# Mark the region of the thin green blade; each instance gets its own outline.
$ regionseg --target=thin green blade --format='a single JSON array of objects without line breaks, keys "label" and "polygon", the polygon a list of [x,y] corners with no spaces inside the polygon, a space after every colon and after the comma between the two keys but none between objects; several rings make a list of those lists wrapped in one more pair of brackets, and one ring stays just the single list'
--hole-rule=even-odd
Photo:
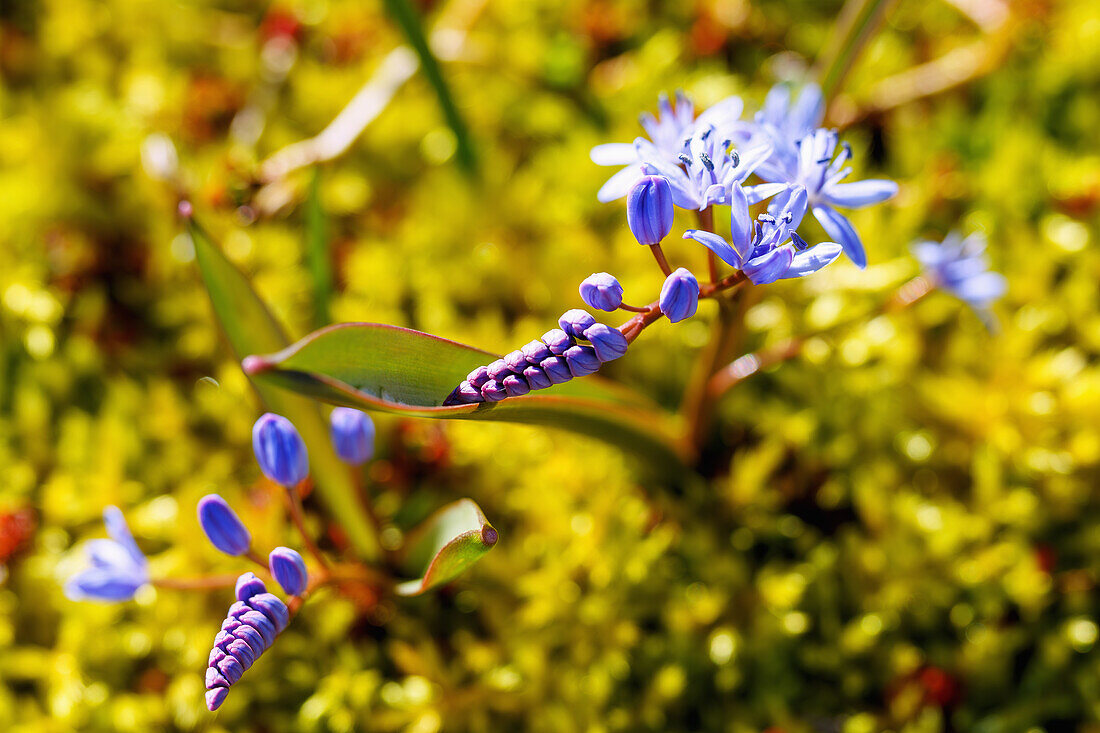
[{"label": "thin green blade", "polygon": [[420,576],[416,579],[399,584],[395,590],[400,595],[413,596],[450,581],[459,576],[488,552],[497,542],[498,534],[486,519],[480,507],[470,499],[462,499],[441,509],[430,517],[411,534],[404,553],[402,567],[408,574]]}]

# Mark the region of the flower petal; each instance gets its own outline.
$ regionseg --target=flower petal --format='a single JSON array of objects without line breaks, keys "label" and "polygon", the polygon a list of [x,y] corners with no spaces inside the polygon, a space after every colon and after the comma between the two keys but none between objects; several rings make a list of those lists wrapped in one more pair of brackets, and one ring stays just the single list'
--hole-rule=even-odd
[{"label": "flower petal", "polygon": [[790,110],[788,123],[792,129],[799,131],[808,131],[820,125],[823,119],[825,106],[821,88],[816,84],[811,82],[805,85],[802,89],[797,100]]},{"label": "flower petal", "polygon": [[637,161],[637,155],[634,145],[630,143],[609,143],[594,146],[590,152],[590,157],[593,163],[604,166],[627,165]]},{"label": "flower petal", "polygon": [[116,541],[107,539],[95,539],[85,543],[84,552],[93,567],[103,569],[133,569],[137,568],[129,551]]},{"label": "flower petal", "polygon": [[748,255],[751,250],[751,243],[753,224],[749,209],[750,201],[741,187],[735,184],[731,190],[731,235],[732,243],[738,254],[739,261],[743,261]]},{"label": "flower petal", "polygon": [[597,195],[598,202],[607,203],[626,196],[634,185],[643,175],[641,164],[635,163],[625,167],[610,177],[600,189]]},{"label": "flower petal", "polygon": [[718,235],[708,231],[691,229],[684,232],[683,238],[692,239],[704,245],[726,263],[737,269],[741,269],[741,259],[737,251],[725,239]]},{"label": "flower petal", "polygon": [[823,242],[805,251],[799,252],[793,255],[791,264],[784,277],[788,278],[803,277],[817,272],[837,259],[843,250],[840,245],[832,242]]},{"label": "flower petal", "polygon": [[146,566],[146,559],[134,540],[120,508],[113,506],[107,506],[104,510],[104,520],[109,536],[125,549],[136,566],[142,567]]},{"label": "flower petal", "polygon": [[978,304],[985,304],[1000,297],[1006,292],[1007,282],[1003,275],[993,272],[986,272],[969,278],[954,288],[955,293],[964,300]]},{"label": "flower petal", "polygon": [[842,247],[846,255],[861,269],[866,268],[867,262],[866,253],[857,233],[846,218],[827,205],[817,205],[812,209],[815,216],[832,239],[836,240]]},{"label": "flower petal", "polygon": [[759,285],[772,283],[785,276],[792,262],[793,256],[791,247],[780,247],[745,263],[742,269],[752,283]]},{"label": "flower petal", "polygon": [[749,204],[752,205],[763,201],[785,190],[788,184],[783,183],[766,183],[752,186],[747,186],[743,187]]},{"label": "flower petal", "polygon": [[65,594],[69,599],[77,601],[86,600],[121,601],[131,599],[138,589],[147,582],[146,577],[136,574],[122,573],[100,568],[90,568],[72,577],[65,585]]},{"label": "flower petal", "polygon": [[870,179],[851,183],[839,183],[828,187],[823,191],[824,197],[828,202],[834,205],[847,208],[859,208],[882,202],[894,196],[898,191],[898,185],[895,181],[884,179]]}]

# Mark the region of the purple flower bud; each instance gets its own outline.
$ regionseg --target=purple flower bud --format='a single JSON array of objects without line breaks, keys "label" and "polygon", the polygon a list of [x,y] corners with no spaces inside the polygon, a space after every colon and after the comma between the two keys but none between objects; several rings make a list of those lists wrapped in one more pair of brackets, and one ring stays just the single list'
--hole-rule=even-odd
[{"label": "purple flower bud", "polygon": [[227,645],[225,650],[228,655],[240,662],[243,671],[247,671],[254,663],[256,659],[256,654],[248,643],[238,638],[236,638]]},{"label": "purple flower bud", "polygon": [[585,330],[596,323],[594,317],[585,311],[580,309],[571,309],[563,314],[559,319],[559,327],[573,339],[578,339],[583,338],[583,334]]},{"label": "purple flower bud", "polygon": [[597,323],[585,330],[585,338],[590,341],[597,357],[602,362],[610,361],[625,355],[629,343],[620,331],[601,323]]},{"label": "purple flower bud", "polygon": [[219,631],[215,638],[213,646],[224,651],[227,645],[236,639],[230,632],[223,629]]},{"label": "purple flower bud", "polygon": [[219,686],[208,690],[205,694],[206,703],[209,711],[214,712],[222,705],[228,693],[228,688],[224,686]]},{"label": "purple flower bud", "polygon": [[370,460],[374,453],[375,427],[371,418],[364,412],[352,408],[338,407],[333,409],[330,418],[330,434],[335,451],[340,459],[348,465],[359,466]]},{"label": "purple flower bud", "polygon": [[584,346],[576,345],[567,350],[564,356],[569,370],[574,377],[581,377],[594,373],[599,370],[600,362],[593,348],[588,346]]},{"label": "purple flower bud", "polygon": [[581,283],[579,290],[582,300],[591,308],[611,312],[619,308],[623,301],[623,288],[615,277],[605,272],[591,274]]},{"label": "purple flower bud", "polygon": [[240,556],[247,552],[251,544],[251,536],[243,523],[223,498],[216,494],[209,494],[200,499],[197,506],[198,520],[204,532],[212,544],[223,553],[233,556]]},{"label": "purple flower bud", "polygon": [[256,630],[260,635],[264,642],[265,648],[269,648],[273,644],[278,633],[275,624],[264,614],[257,610],[251,610],[241,617],[241,621],[246,625]]},{"label": "purple flower bud", "polygon": [[243,624],[233,632],[233,635],[242,641],[246,642],[252,650],[255,657],[259,657],[268,647],[263,637],[256,628],[246,624]]},{"label": "purple flower bud", "polygon": [[679,268],[668,276],[663,284],[659,300],[659,307],[672,324],[681,321],[694,315],[697,309],[699,293],[699,285],[693,274],[685,268]]},{"label": "purple flower bud", "polygon": [[530,387],[524,378],[513,374],[505,377],[502,383],[508,397],[515,397],[525,395],[530,391]]},{"label": "purple flower bud", "polygon": [[226,656],[224,651],[217,647],[213,647],[208,658],[208,667],[214,667],[220,660]]},{"label": "purple flower bud", "polygon": [[559,356],[575,343],[573,340],[565,331],[558,329],[552,329],[544,334],[541,339],[551,353]]},{"label": "purple flower bud", "polygon": [[220,671],[212,666],[209,666],[206,671],[205,676],[205,686],[207,690],[217,687],[228,687],[229,683],[220,672]]},{"label": "purple flower bud", "polygon": [[308,456],[304,442],[296,429],[287,418],[267,412],[257,420],[253,429],[253,446],[255,455],[263,473],[271,480],[287,488],[293,488],[308,476]]},{"label": "purple flower bud", "polygon": [[667,180],[662,176],[646,175],[638,181],[628,195],[627,204],[627,217],[629,228],[639,243],[645,245],[659,244],[670,232],[673,222],[674,212],[671,188]]},{"label": "purple flower bud", "polygon": [[231,686],[240,680],[245,670],[242,664],[235,656],[228,655],[215,666]]},{"label": "purple flower bud", "polygon": [[494,380],[498,382],[513,371],[503,359],[497,359],[486,367],[487,372],[489,379],[486,383]]},{"label": "purple flower bud", "polygon": [[284,630],[289,621],[289,612],[286,605],[277,597],[269,593],[255,595],[248,603],[251,607],[265,616],[274,624],[277,634]]},{"label": "purple flower bud", "polygon": [[527,365],[525,354],[520,350],[515,350],[505,355],[503,359],[513,374],[521,374],[523,370]]},{"label": "purple flower bud", "polygon": [[479,366],[468,374],[467,380],[473,387],[480,388],[489,378],[486,366]]},{"label": "purple flower bud", "polygon": [[548,358],[552,355],[549,348],[542,341],[534,340],[522,347],[521,350],[528,364],[534,366],[538,366],[542,360]]},{"label": "purple flower bud", "polygon": [[540,367],[546,374],[553,384],[560,384],[571,380],[573,376],[568,366],[566,359],[560,356],[549,358],[540,363]]},{"label": "purple flower bud", "polygon": [[550,378],[540,367],[534,366],[529,366],[524,371],[524,376],[532,390],[536,390],[545,389],[551,386],[552,382]]},{"label": "purple flower bud", "polygon": [[[221,625],[221,631],[231,635],[242,623],[236,618],[226,618]],[[217,638],[214,643],[217,644]]]},{"label": "purple flower bud", "polygon": [[238,601],[245,602],[254,595],[266,592],[265,584],[253,572],[246,572],[239,577],[236,583],[235,590],[235,595]]},{"label": "purple flower bud", "polygon": [[286,593],[294,596],[299,595],[306,590],[308,583],[308,575],[305,564],[300,554],[291,548],[283,547],[276,547],[269,555],[269,567],[273,576]]},{"label": "purple flower bud", "polygon": [[227,621],[233,619],[239,620],[242,615],[252,608],[245,602],[237,601],[231,605],[227,614]]},{"label": "purple flower bud", "polygon": [[481,394],[485,401],[490,402],[497,402],[503,399],[507,396],[505,389],[501,383],[494,379],[490,379],[481,389]]},{"label": "purple flower bud", "polygon": [[473,386],[470,381],[466,380],[461,383],[451,394],[444,403],[445,405],[462,404],[474,404],[484,401],[479,388]]}]

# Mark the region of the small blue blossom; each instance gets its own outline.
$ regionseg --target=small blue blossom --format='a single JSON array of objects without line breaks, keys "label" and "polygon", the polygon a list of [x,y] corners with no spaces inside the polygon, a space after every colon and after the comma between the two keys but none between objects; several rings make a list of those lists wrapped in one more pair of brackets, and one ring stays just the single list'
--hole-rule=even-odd
[{"label": "small blue blossom", "polygon": [[330,434],[335,451],[340,459],[349,465],[358,466],[364,464],[374,456],[375,426],[370,416],[360,410],[344,407],[333,408],[330,418]]},{"label": "small blue blossom", "polygon": [[797,169],[792,177],[790,170],[775,171],[763,167],[757,171],[766,180],[801,185],[806,189],[809,207],[830,237],[838,242],[847,256],[860,268],[867,267],[866,253],[858,235],[848,219],[833,207],[858,209],[887,200],[898,192],[897,182],[885,179],[872,179],[849,183],[841,183],[851,172],[851,168],[844,166],[851,157],[851,148],[845,143],[837,154],[838,137],[835,130],[817,129],[799,141]]},{"label": "small blue blossom", "polygon": [[305,591],[308,585],[308,573],[303,559],[298,552],[290,548],[281,546],[273,549],[269,555],[269,568],[273,576],[286,593],[293,596],[300,595]]},{"label": "small blue blossom", "polygon": [[840,246],[831,242],[822,243],[811,248],[795,231],[804,216],[807,206],[807,192],[802,186],[791,186],[774,198],[769,207],[769,213],[760,215],[756,222],[751,221],[748,200],[738,187],[733,190],[734,200],[731,206],[731,243],[714,233],[701,230],[688,230],[683,236],[701,243],[732,267],[742,270],[753,284],[767,284],[779,279],[801,277],[818,271],[835,260],[842,251]]},{"label": "small blue blossom", "polygon": [[988,324],[992,325],[992,317],[989,311],[990,306],[1005,293],[1008,284],[1002,274],[990,271],[985,251],[987,243],[984,234],[977,232],[962,239],[956,232],[950,232],[941,243],[924,241],[914,244],[911,249],[924,268],[926,276],[937,286],[951,293],[971,306]]},{"label": "small blue blossom", "polygon": [[581,298],[588,306],[598,310],[612,312],[619,308],[623,301],[623,287],[615,277],[605,272],[591,274],[581,283],[579,290]]},{"label": "small blue blossom", "polygon": [[629,228],[638,242],[643,245],[657,245],[671,232],[674,216],[673,196],[669,183],[663,176],[647,175],[639,179],[629,193],[627,203],[627,219]]},{"label": "small blue blossom", "polygon": [[293,488],[308,476],[308,456],[304,442],[293,424],[284,417],[267,412],[257,420],[253,429],[253,446],[255,455],[262,471],[271,480],[286,488]]},{"label": "small blue blossom", "polygon": [[147,561],[135,542],[121,511],[116,506],[107,506],[103,513],[105,525],[111,539],[90,540],[85,546],[85,552],[91,566],[75,575],[65,585],[66,596],[72,600],[93,600],[115,602],[132,599],[139,588],[150,582]]},{"label": "small blue blossom", "polygon": [[251,543],[251,536],[244,524],[223,498],[216,494],[209,494],[200,499],[197,505],[197,512],[200,525],[210,542],[220,551],[231,556],[241,556],[249,550]]},{"label": "small blue blossom", "polygon": [[697,280],[693,274],[685,268],[681,267],[671,273],[666,279],[662,287],[659,300],[659,306],[662,313],[673,323],[681,321],[694,315],[697,309],[700,289]]},{"label": "small blue blossom", "polygon": [[693,104],[684,94],[677,92],[675,108],[665,94],[661,96],[659,102],[659,116],[642,114],[640,121],[650,139],[639,138],[633,143],[611,143],[595,146],[589,157],[598,165],[625,166],[608,180],[597,194],[598,200],[605,203],[624,197],[646,172],[646,164],[659,160],[674,166],[679,165],[679,156],[689,152],[688,143],[697,129],[714,128],[727,137],[731,134],[744,109],[740,97],[732,96],[719,102],[696,117]]}]

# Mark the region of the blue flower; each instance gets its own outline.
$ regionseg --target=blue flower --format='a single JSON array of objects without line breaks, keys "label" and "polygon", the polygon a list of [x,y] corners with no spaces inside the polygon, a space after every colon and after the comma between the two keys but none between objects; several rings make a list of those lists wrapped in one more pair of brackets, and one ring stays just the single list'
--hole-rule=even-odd
[{"label": "blue flower", "polygon": [[675,108],[665,94],[661,96],[659,102],[659,117],[644,113],[639,120],[650,139],[639,138],[633,143],[609,143],[594,147],[589,156],[598,165],[625,166],[608,180],[597,194],[598,200],[605,203],[624,197],[646,172],[644,165],[659,159],[675,167],[679,165],[679,156],[688,152],[688,141],[698,129],[712,127],[719,129],[721,135],[730,136],[744,108],[740,97],[732,96],[719,102],[695,118],[693,103],[684,95],[677,92]]},{"label": "blue flower", "polygon": [[374,450],[375,428],[373,421],[366,413],[350,408],[338,407],[333,409],[330,418],[330,429],[331,439],[336,453],[343,462],[355,466],[361,465],[373,457]]},{"label": "blue flower", "polygon": [[308,573],[303,559],[299,553],[293,549],[281,546],[273,549],[269,555],[269,568],[274,578],[288,595],[301,595],[306,589],[308,585]]},{"label": "blue flower", "polygon": [[266,413],[257,420],[253,429],[253,447],[256,458],[263,472],[268,478],[286,488],[293,488],[308,476],[308,456],[304,442],[292,423],[284,417],[271,413]]},{"label": "blue flower", "polygon": [[911,249],[924,268],[926,276],[937,286],[953,294],[968,304],[981,316],[987,320],[991,317],[988,310],[992,303],[1005,293],[1007,285],[1004,275],[989,271],[989,264],[985,255],[986,241],[984,234],[976,232],[963,239],[955,232],[950,232],[941,243],[924,241],[914,244]]},{"label": "blue flower", "polygon": [[197,505],[197,512],[200,525],[210,542],[220,551],[231,556],[240,556],[247,552],[251,544],[251,536],[244,524],[223,498],[216,494],[209,494],[200,499]]},{"label": "blue flower", "polygon": [[831,242],[822,243],[812,248],[794,231],[801,222],[807,207],[807,192],[802,186],[791,186],[775,197],[769,205],[769,213],[761,215],[755,223],[750,219],[748,199],[739,187],[732,188],[731,223],[731,243],[714,233],[701,230],[688,230],[683,236],[702,243],[732,267],[742,270],[753,284],[767,284],[779,279],[801,277],[814,273],[835,260],[841,252],[841,246]]},{"label": "blue flower", "polygon": [[639,179],[628,195],[627,208],[627,219],[629,228],[638,242],[643,245],[658,245],[669,233],[673,224],[674,212],[672,191],[668,181],[664,177],[648,175]]},{"label": "blue flower", "polygon": [[825,104],[821,89],[816,84],[810,83],[803,87],[796,101],[792,101],[791,88],[786,84],[777,84],[770,90],[760,111],[756,113],[751,130],[756,136],[765,137],[772,143],[773,149],[769,158],[758,166],[756,173],[768,181],[794,181],[798,176],[799,142],[820,126],[824,117]]},{"label": "blue flower", "polygon": [[65,594],[72,600],[95,600],[113,602],[131,599],[139,588],[149,583],[148,563],[135,542],[121,511],[116,506],[107,506],[104,511],[104,520],[110,539],[90,540],[84,548],[91,566],[72,577],[65,585]]},{"label": "blue flower", "polygon": [[851,157],[851,148],[845,143],[836,154],[838,138],[835,130],[817,129],[799,141],[797,172],[791,178],[792,171],[772,171],[762,167],[758,172],[764,179],[800,185],[806,189],[809,207],[830,237],[838,242],[851,260],[860,268],[867,267],[866,253],[858,235],[847,218],[838,212],[834,207],[858,209],[887,200],[899,191],[896,182],[885,179],[872,179],[849,183],[840,183],[851,173],[851,168],[844,166]]},{"label": "blue flower", "polygon": [[662,313],[673,323],[681,321],[694,315],[698,307],[699,287],[697,280],[693,274],[685,268],[680,267],[668,275],[662,287],[659,299],[659,306]]},{"label": "blue flower", "polygon": [[[588,306],[598,310],[613,312],[621,306],[623,299],[623,287],[615,277],[606,272],[594,273],[581,282],[579,290],[582,299]],[[545,345],[540,342],[533,343],[545,349]]]}]

